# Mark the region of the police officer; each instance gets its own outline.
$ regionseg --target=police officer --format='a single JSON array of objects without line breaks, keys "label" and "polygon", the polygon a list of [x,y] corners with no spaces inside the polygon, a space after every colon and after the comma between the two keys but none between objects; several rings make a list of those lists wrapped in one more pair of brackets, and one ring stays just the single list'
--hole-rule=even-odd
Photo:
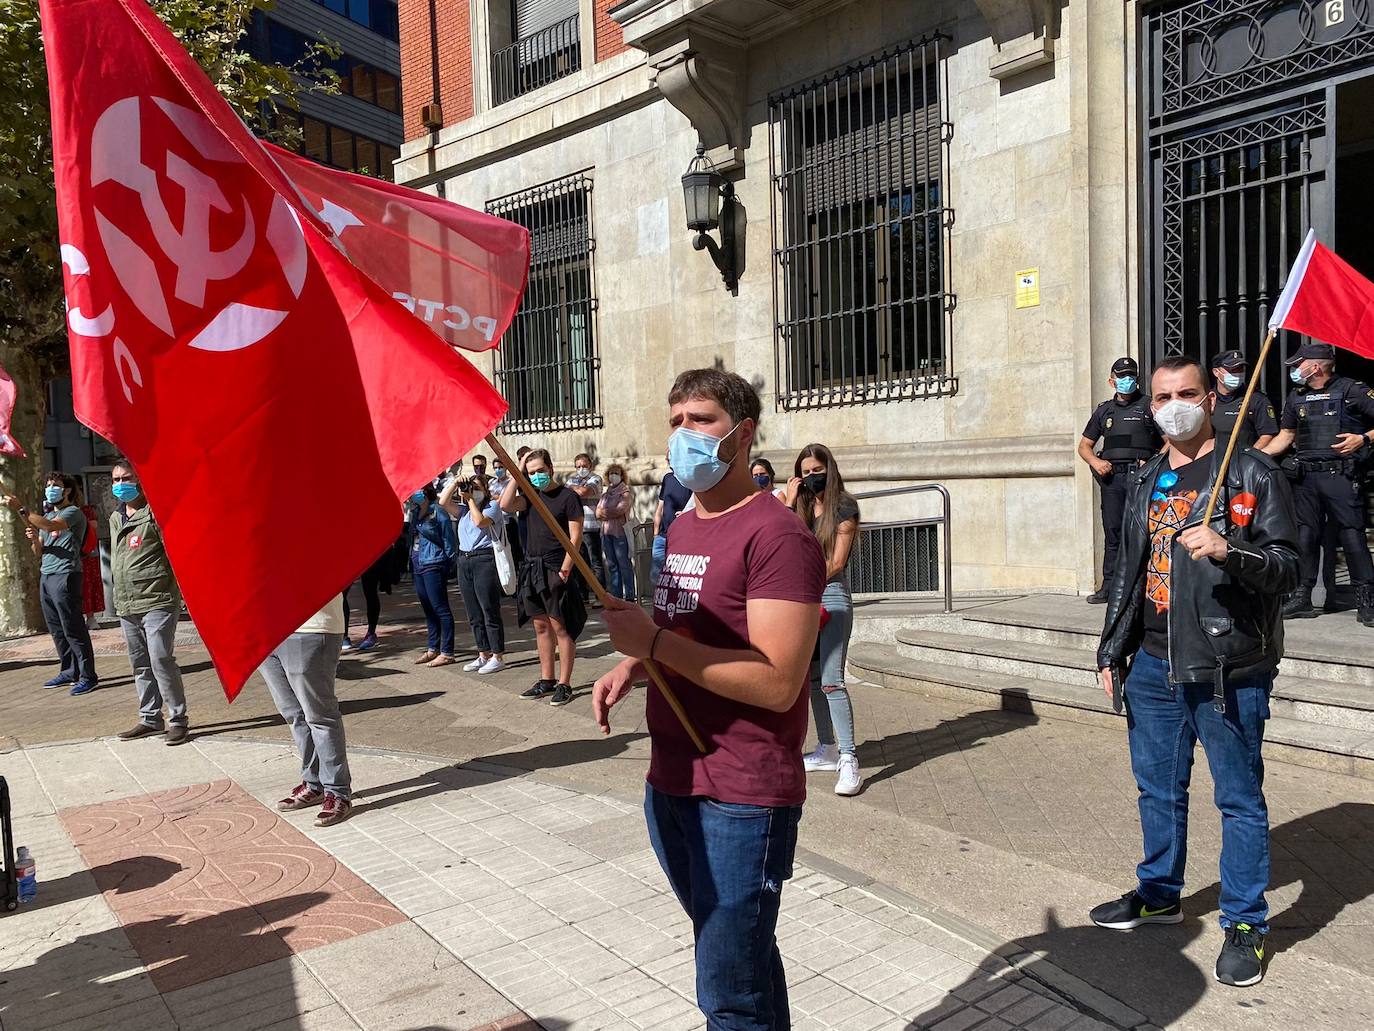
[{"label": "police officer", "polygon": [[1292,383],[1305,390],[1290,392],[1283,409],[1279,433],[1264,450],[1274,456],[1294,446],[1297,479],[1293,490],[1300,530],[1301,584],[1285,605],[1283,615],[1289,618],[1311,618],[1317,615],[1310,599],[1319,571],[1319,551],[1323,515],[1334,525],[1357,594],[1359,622],[1374,627],[1374,565],[1365,536],[1365,523],[1360,483],[1361,469],[1374,444],[1374,391],[1365,384],[1335,373],[1335,348],[1330,344],[1309,342],[1288,361]]},{"label": "police officer", "polygon": [[[1096,407],[1084,430],[1078,448],[1079,457],[1090,466],[1099,485],[1105,544],[1101,588],[1087,599],[1090,604],[1106,604],[1115,570],[1129,473],[1160,450],[1163,440],[1152,418],[1149,397],[1141,394],[1138,385],[1138,367],[1134,358],[1124,357],[1113,363],[1109,380],[1114,396]],[[1100,454],[1094,454],[1094,447],[1100,438],[1103,442]]]},{"label": "police officer", "polygon": [[1211,370],[1216,386],[1216,399],[1212,418],[1217,450],[1224,453],[1230,437],[1239,424],[1240,436],[1236,446],[1237,450],[1248,448],[1263,449],[1278,432],[1279,428],[1273,405],[1263,393],[1257,390],[1253,392],[1250,404],[1242,419],[1241,408],[1244,397],[1248,368],[1246,360],[1240,350],[1229,350],[1221,353],[1213,363]]}]

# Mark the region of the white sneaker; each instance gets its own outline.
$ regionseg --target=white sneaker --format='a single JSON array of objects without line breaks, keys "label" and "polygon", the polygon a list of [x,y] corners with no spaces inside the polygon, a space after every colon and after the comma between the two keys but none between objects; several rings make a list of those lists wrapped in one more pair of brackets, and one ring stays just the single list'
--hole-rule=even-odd
[{"label": "white sneaker", "polygon": [[863,781],[856,756],[852,754],[841,755],[838,761],[838,768],[839,774],[834,791],[837,795],[846,796],[857,795],[862,787]]},{"label": "white sneaker", "polygon": [[835,771],[839,769],[839,754],[837,745],[832,744],[828,745],[819,745],[815,751],[805,756],[803,760],[805,772],[828,771]]},{"label": "white sneaker", "polygon": [[506,664],[499,657],[493,656],[485,662],[478,671],[481,674],[490,674],[500,672],[506,668]]},{"label": "white sneaker", "polygon": [[479,672],[487,661],[479,657],[466,664],[463,668],[463,672]]}]

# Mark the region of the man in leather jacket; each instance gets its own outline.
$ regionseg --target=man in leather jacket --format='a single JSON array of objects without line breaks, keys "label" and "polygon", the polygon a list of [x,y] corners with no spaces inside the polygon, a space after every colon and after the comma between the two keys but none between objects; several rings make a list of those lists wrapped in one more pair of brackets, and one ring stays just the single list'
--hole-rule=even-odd
[{"label": "man in leather jacket", "polygon": [[1216,967],[1217,981],[1238,987],[1261,981],[1268,910],[1264,895],[1269,879],[1268,815],[1263,792],[1262,740],[1272,684],[1282,652],[1281,597],[1298,583],[1298,531],[1289,481],[1268,457],[1251,449],[1234,453],[1209,525],[1201,524],[1221,459],[1210,418],[1215,400],[1200,364],[1189,358],[1170,358],[1159,365],[1152,378],[1152,412],[1172,446],[1133,473],[1128,489],[1119,568],[1110,596],[1097,660],[1105,690],[1119,706],[1123,684],[1133,771],[1138,785],[1144,848],[1136,889],[1091,911],[1097,925],[1122,931],[1148,923],[1180,923],[1187,836],[1188,789],[1196,742],[1201,740],[1216,786],[1215,801],[1222,814],[1220,920],[1225,939]]}]

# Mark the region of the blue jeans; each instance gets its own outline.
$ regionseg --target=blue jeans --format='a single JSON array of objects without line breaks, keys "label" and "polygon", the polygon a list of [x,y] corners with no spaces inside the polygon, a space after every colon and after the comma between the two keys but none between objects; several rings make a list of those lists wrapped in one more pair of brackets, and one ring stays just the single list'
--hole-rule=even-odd
[{"label": "blue jeans", "polygon": [[629,549],[629,538],[625,536],[613,536],[603,532],[602,537],[605,559],[605,565],[610,593],[614,596],[629,601],[635,601],[635,583],[634,572]]},{"label": "blue jeans", "polygon": [[454,622],[447,591],[447,581],[442,566],[433,566],[415,571],[414,576],[416,591],[426,618],[428,633],[428,651],[444,655],[455,655]]},{"label": "blue jeans", "polygon": [[661,569],[666,559],[667,536],[659,535],[654,537],[652,545],[651,574],[650,592],[657,586]]},{"label": "blue jeans", "polygon": [[1145,855],[1138,868],[1139,894],[1154,909],[1172,904],[1181,896],[1186,858],[1189,786],[1196,742],[1201,741],[1215,785],[1214,801],[1222,816],[1220,920],[1223,927],[1244,923],[1267,933],[1267,904],[1264,895],[1270,872],[1268,812],[1262,789],[1264,770],[1261,752],[1273,674],[1232,680],[1228,686],[1225,714],[1216,712],[1211,682],[1169,685],[1167,663],[1141,649],[1125,685],[1131,760],[1139,791],[1139,803]]},{"label": "blue jeans", "polygon": [[846,584],[840,579],[827,584],[823,592],[822,603],[830,617],[818,635],[818,661],[811,666],[811,704],[819,745],[837,744],[840,754],[856,754],[853,710],[848,690],[844,685],[847,650],[853,624],[852,600]]},{"label": "blue jeans", "polygon": [[707,1019],[707,1031],[789,1031],[791,1026],[784,969],[775,938],[783,881],[791,876],[801,807],[773,808],[662,794],[646,784],[645,809],[649,835],[658,860],[694,927],[697,1003]]}]

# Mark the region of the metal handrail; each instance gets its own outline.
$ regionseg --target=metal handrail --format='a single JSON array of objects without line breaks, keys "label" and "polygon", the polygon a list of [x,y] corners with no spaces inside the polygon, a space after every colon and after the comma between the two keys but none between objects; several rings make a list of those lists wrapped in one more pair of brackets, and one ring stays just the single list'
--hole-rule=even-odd
[{"label": "metal handrail", "polygon": [[951,516],[951,499],[948,489],[939,484],[924,484],[902,487],[898,487],[855,493],[853,498],[860,500],[936,491],[942,498],[941,516],[912,520],[868,523],[860,521],[860,529],[867,527],[942,525],[941,541],[942,551],[944,613],[953,613],[952,570],[952,552],[950,540]]}]

